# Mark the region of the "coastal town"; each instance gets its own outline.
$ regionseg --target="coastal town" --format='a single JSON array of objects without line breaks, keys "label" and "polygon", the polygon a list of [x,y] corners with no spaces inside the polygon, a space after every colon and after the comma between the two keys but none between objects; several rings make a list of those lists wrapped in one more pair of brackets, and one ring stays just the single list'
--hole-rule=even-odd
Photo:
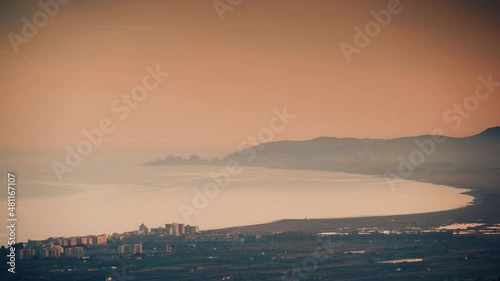
[{"label": "coastal town", "polygon": [[[134,254],[143,254],[142,244],[126,244],[125,242],[132,237],[146,236],[172,238],[176,237],[193,238],[199,233],[199,227],[175,223],[167,224],[164,227],[148,228],[144,223],[139,226],[138,230],[118,234],[106,235],[107,234],[81,236],[50,238],[41,241],[33,240],[29,240],[19,252],[19,259],[40,258],[88,258],[89,255],[104,254],[117,254],[121,255]],[[171,252],[170,246],[166,243],[165,252]],[[111,249],[107,246],[117,244],[116,249]]]},{"label": "coastal town", "polygon": [[[410,278],[416,276],[436,280],[494,280],[498,280],[496,265],[500,258],[497,254],[500,249],[500,225],[479,222],[457,223],[427,229],[402,221],[398,228],[381,226],[353,228],[344,227],[328,232],[288,231],[272,231],[268,232],[231,229],[200,231],[199,227],[175,223],[150,228],[143,223],[134,230],[122,233],[66,237],[54,237],[39,241],[30,240],[26,243],[20,243],[17,254],[19,258],[17,274],[28,280],[125,280],[122,275],[150,280],[255,280],[261,278],[268,280],[306,280],[330,279],[339,276],[349,276],[349,272],[357,269],[359,275],[368,277],[377,272],[375,280],[418,280]],[[459,268],[468,268],[462,274]],[[251,271],[259,267],[258,273]]]}]

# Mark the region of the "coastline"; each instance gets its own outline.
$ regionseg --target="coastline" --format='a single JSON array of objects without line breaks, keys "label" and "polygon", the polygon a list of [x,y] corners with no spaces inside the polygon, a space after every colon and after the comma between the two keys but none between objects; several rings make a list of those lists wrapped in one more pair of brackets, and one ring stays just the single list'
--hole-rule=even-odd
[{"label": "coastline", "polygon": [[[461,177],[445,175],[436,175],[433,177],[417,175],[406,180],[435,185],[439,185],[451,188],[464,189],[462,193],[473,197],[470,202],[466,206],[436,211],[426,211],[414,213],[379,215],[338,217],[332,218],[326,217],[310,219],[305,220],[301,218],[296,219],[290,218],[281,219],[269,222],[264,222],[251,225],[232,225],[222,228],[213,228],[204,231],[211,232],[240,231],[245,232],[301,231],[320,232],[338,231],[341,228],[352,226],[353,229],[358,228],[373,227],[379,225],[389,229],[400,229],[409,225],[423,228],[436,227],[449,223],[458,222],[475,222],[479,219],[487,218],[487,213],[494,214],[495,206],[494,202],[500,203],[500,194],[496,189],[496,183],[500,182],[500,176],[495,177],[489,181],[489,186],[478,182],[485,179],[481,177]],[[358,174],[344,172],[328,171],[323,172],[329,172],[354,175],[370,176],[384,178],[380,175]]]},{"label": "coastline", "polygon": [[488,224],[500,223],[496,217],[497,206],[500,206],[500,193],[497,186],[500,182],[500,175],[489,174],[488,178],[477,176],[461,176],[439,175],[427,176],[424,182],[421,175],[415,175],[407,180],[448,186],[453,188],[468,189],[464,194],[472,196],[474,199],[467,206],[441,211],[383,216],[373,216],[338,218],[306,219],[282,219],[277,221],[259,224],[224,228],[220,229],[208,230],[208,232],[275,232],[288,231],[311,232],[334,232],[345,229],[348,227],[352,230],[369,227],[382,227],[385,229],[400,230],[410,226],[424,229],[438,227],[447,224],[467,222],[480,222]]}]

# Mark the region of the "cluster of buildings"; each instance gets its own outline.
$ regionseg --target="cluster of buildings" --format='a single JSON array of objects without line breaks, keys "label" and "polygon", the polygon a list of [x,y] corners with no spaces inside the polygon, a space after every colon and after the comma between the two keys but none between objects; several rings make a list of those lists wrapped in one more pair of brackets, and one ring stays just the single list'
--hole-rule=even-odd
[{"label": "cluster of buildings", "polygon": [[19,255],[20,259],[27,259],[36,257],[41,258],[59,258],[63,257],[70,258],[80,258],[84,256],[84,246],[94,246],[105,245],[107,244],[108,236],[104,234],[100,235],[93,235],[64,238],[51,238],[41,241],[28,241],[27,248],[19,249]]},{"label": "cluster of buildings", "polygon": [[19,258],[22,259],[27,259],[35,256],[36,254],[36,253],[35,249],[31,248],[27,249],[23,249],[19,250]]},{"label": "cluster of buildings", "polygon": [[124,255],[135,254],[142,254],[142,244],[123,244],[125,245],[120,245],[117,250],[118,254]]},{"label": "cluster of buildings", "polygon": [[105,245],[107,244],[108,236],[104,234],[100,235],[92,235],[80,237],[60,238],[58,240],[55,244],[58,244],[64,247],[70,246],[85,245],[91,246],[92,245]]},{"label": "cluster of buildings", "polygon": [[144,223],[139,226],[139,230],[137,232],[138,235],[159,235],[176,236],[180,236],[188,234],[195,234],[199,232],[199,226],[192,226],[178,223],[166,224],[165,223],[165,227],[151,228],[150,230]]},{"label": "cluster of buildings", "polygon": [[53,245],[53,244],[47,247],[41,246],[36,246],[32,248],[24,248],[19,250],[19,259],[27,259],[36,257],[41,258],[59,258],[63,257],[70,258],[79,258],[83,257],[84,252],[83,247],[63,247],[60,245]]},{"label": "cluster of buildings", "polygon": [[[80,258],[84,257],[84,249],[87,255],[98,254],[109,254],[134,255],[143,253],[142,244],[127,244],[119,245],[118,248],[111,249],[108,247],[98,247],[107,245],[108,241],[108,234],[97,235],[79,236],[64,238],[51,238],[41,241],[28,241],[26,248],[20,249],[18,253],[20,259],[39,258]],[[179,236],[190,235],[199,233],[199,227],[176,223],[167,224],[163,227],[153,228],[149,229],[146,225],[141,224],[138,230],[122,234],[115,233],[109,237],[115,240],[122,241],[122,239],[128,235],[146,235],[169,236]],[[172,252],[171,246],[167,244],[163,252],[167,253]]]}]

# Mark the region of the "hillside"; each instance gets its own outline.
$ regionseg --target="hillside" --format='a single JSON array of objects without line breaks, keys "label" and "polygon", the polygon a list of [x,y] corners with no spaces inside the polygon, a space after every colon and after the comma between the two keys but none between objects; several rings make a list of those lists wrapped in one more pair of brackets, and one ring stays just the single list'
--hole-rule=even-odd
[{"label": "hillside", "polygon": [[[325,170],[366,174],[377,174],[381,175],[387,172],[395,173],[403,177],[425,174],[472,174],[476,175],[496,173],[500,172],[500,127],[493,127],[477,135],[463,138],[456,138],[448,137],[443,140],[442,136],[425,135],[421,136],[390,139],[365,139],[322,137],[305,141],[285,141],[266,143],[259,150],[253,147],[228,155],[225,160],[235,160],[242,165],[289,169],[302,169]],[[250,158],[254,153],[255,159]]]}]

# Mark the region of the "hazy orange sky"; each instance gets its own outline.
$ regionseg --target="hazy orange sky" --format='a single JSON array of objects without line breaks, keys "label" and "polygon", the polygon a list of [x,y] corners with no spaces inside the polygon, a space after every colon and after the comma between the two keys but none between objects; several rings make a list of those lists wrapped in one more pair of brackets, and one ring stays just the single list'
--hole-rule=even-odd
[{"label": "hazy orange sky", "polygon": [[[82,139],[82,129],[95,129],[102,118],[108,117],[116,123],[116,130],[105,137],[105,145],[159,145],[173,147],[236,147],[238,143],[267,126],[274,108],[286,107],[298,117],[274,139],[311,139],[319,136],[387,138],[430,133],[436,127],[443,128],[447,135],[466,136],[500,124],[500,87],[455,130],[443,118],[443,113],[473,94],[478,84],[477,76],[493,75],[493,80],[500,81],[500,21],[498,3],[494,1],[401,1],[402,13],[393,16],[390,23],[348,64],[339,47],[341,42],[353,43],[355,26],[362,28],[373,19],[369,11],[385,9],[389,1],[244,1],[220,20],[211,1],[106,1],[73,1],[61,6],[59,12],[15,53],[7,36],[11,32],[21,35],[22,17],[30,19],[41,9],[35,1],[3,1],[0,5],[0,128],[0,144],[27,146],[72,145]],[[146,66],[158,65],[171,75],[122,121],[110,109],[111,102],[141,83]]]}]

